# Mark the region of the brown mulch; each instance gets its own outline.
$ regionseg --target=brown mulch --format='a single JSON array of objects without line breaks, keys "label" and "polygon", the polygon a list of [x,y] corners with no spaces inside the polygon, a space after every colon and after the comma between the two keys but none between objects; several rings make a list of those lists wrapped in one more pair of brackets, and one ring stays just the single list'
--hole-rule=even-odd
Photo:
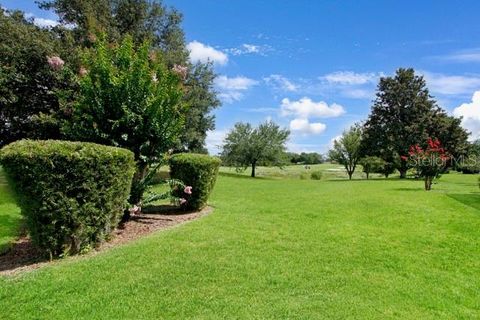
[{"label": "brown mulch", "polygon": [[[125,243],[129,242],[156,231],[169,228],[201,217],[208,214],[214,209],[207,207],[200,211],[194,212],[189,212],[181,211],[171,206],[156,206],[143,209],[143,212],[134,216],[127,222],[121,225],[114,231],[112,239],[99,245],[91,252],[86,255],[94,254]],[[53,263],[58,260],[50,261],[46,257],[40,253],[27,236],[24,235],[14,242],[9,250],[0,256],[0,275],[11,275],[19,272],[32,270]]]}]

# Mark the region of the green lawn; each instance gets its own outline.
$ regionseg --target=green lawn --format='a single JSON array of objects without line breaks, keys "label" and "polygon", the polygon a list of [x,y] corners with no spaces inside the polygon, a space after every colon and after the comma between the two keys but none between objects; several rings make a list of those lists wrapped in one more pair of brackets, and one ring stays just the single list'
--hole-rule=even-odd
[{"label": "green lawn", "polygon": [[9,243],[18,235],[20,223],[20,210],[15,203],[12,192],[9,187],[6,180],[1,167],[0,168],[0,253],[4,252],[8,247]]},{"label": "green lawn", "polygon": [[480,195],[476,176],[454,174],[444,175],[432,192],[424,192],[422,181],[380,180],[364,181],[277,179],[253,179],[223,171],[219,179],[211,201],[215,212],[201,219],[170,230],[157,233],[135,242],[95,255],[61,261],[42,269],[17,276],[0,278],[0,319],[144,319],[171,318],[220,319],[283,318],[302,319],[323,318],[346,319],[425,319],[480,318]]}]

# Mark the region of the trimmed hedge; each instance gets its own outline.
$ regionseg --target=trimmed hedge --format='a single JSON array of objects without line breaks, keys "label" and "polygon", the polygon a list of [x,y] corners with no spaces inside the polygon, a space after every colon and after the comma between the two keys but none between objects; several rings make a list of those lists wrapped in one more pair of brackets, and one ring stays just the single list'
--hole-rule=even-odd
[{"label": "trimmed hedge", "polygon": [[[210,194],[213,189],[217,178],[219,167],[221,163],[220,159],[203,154],[181,153],[172,156],[169,161],[170,167],[170,178],[181,180],[186,186],[192,186],[192,193],[185,206],[187,209],[198,210],[206,206]],[[180,190],[176,196],[181,197],[185,197],[182,190]]]},{"label": "trimmed hedge", "polygon": [[90,143],[73,142],[49,140],[43,141],[21,140],[5,146],[0,152],[0,162],[3,166],[9,180],[16,192],[22,212],[26,219],[28,230],[33,242],[52,257],[77,253],[87,250],[107,237],[118,224],[126,206],[135,165],[133,153],[127,150]]}]

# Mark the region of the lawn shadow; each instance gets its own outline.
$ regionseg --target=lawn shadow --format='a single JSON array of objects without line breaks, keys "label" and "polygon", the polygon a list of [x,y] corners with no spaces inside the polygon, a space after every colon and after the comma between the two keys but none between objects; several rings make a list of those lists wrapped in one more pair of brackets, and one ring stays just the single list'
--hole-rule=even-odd
[{"label": "lawn shadow", "polygon": [[471,193],[467,194],[447,194],[449,197],[461,203],[477,210],[480,210],[480,194],[478,193]]},{"label": "lawn shadow", "polygon": [[264,176],[259,176],[253,177],[246,175],[236,173],[220,172],[219,173],[220,176],[237,178],[250,179],[261,180],[259,179],[268,180],[272,180],[272,178]]}]

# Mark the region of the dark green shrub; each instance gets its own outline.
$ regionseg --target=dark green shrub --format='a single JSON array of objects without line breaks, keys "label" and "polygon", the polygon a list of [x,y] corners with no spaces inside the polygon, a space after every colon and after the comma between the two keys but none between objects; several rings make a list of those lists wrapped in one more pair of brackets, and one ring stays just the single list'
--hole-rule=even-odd
[{"label": "dark green shrub", "polygon": [[322,171],[313,171],[311,174],[311,179],[314,180],[321,180],[322,178]]},{"label": "dark green shrub", "polygon": [[0,159],[8,178],[15,190],[33,242],[52,256],[78,253],[105,239],[117,225],[126,206],[135,165],[133,153],[127,150],[90,143],[71,142],[50,140],[40,141],[22,140],[8,145],[0,151]]},{"label": "dark green shrub", "polygon": [[[200,154],[183,153],[174,155],[170,159],[170,178],[181,180],[186,186],[192,186],[192,193],[188,198],[188,202],[184,205],[188,209],[197,210],[203,208],[207,203],[208,198],[215,184],[218,173],[219,167],[221,163],[220,159],[206,155]],[[176,195],[181,198],[184,197],[183,190],[179,190]]]}]

